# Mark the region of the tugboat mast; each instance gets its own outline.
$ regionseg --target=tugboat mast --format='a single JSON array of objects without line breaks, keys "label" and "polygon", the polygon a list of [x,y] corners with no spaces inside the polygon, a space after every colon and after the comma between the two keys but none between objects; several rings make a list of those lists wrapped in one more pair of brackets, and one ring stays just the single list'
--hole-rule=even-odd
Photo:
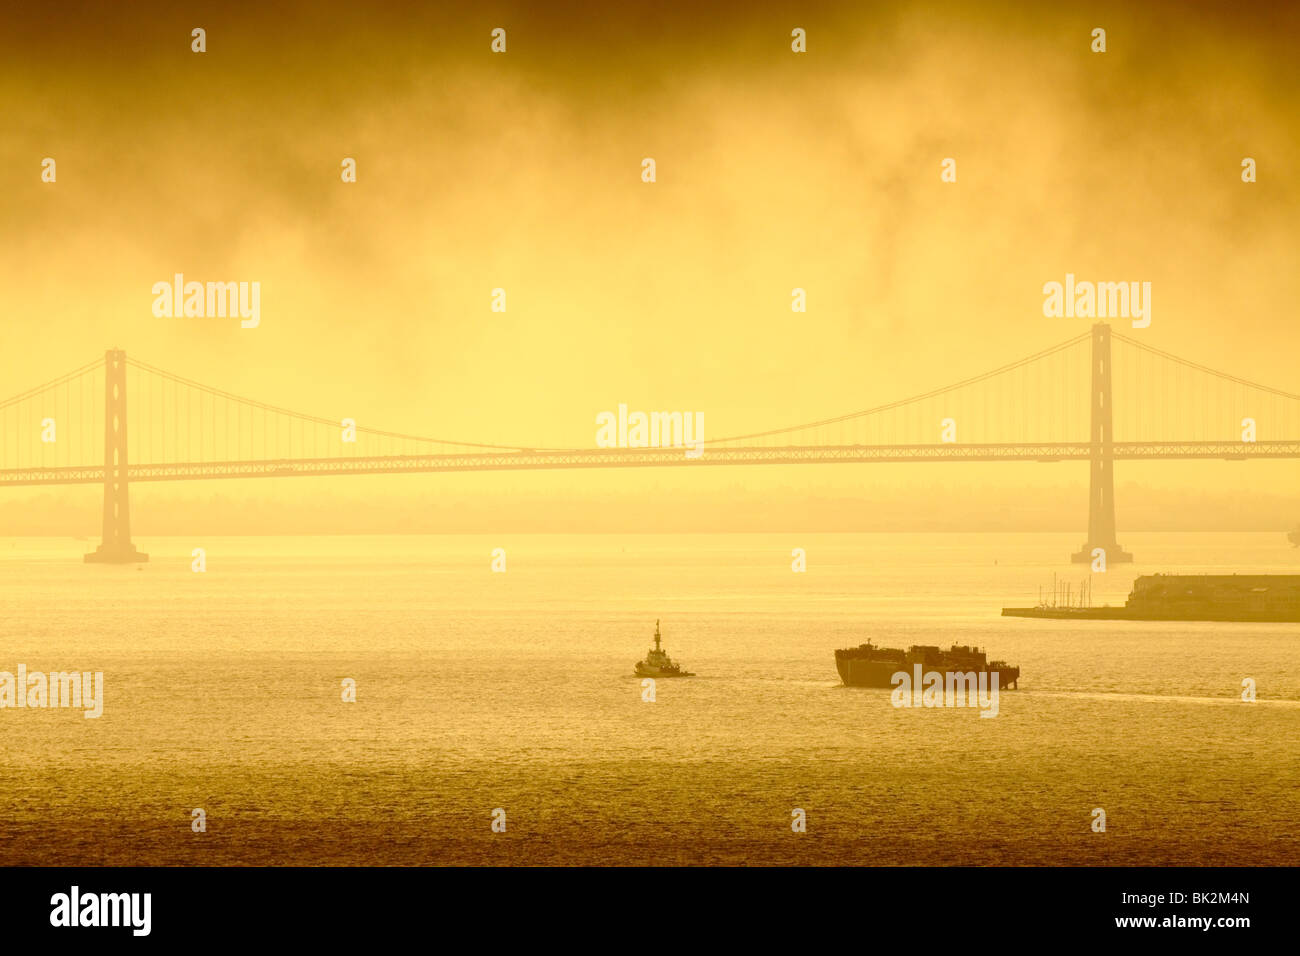
[{"label": "tugboat mast", "polygon": [[659,621],[657,618],[656,623],[656,630],[654,635],[655,645],[655,650],[658,651],[660,650],[660,638]]}]

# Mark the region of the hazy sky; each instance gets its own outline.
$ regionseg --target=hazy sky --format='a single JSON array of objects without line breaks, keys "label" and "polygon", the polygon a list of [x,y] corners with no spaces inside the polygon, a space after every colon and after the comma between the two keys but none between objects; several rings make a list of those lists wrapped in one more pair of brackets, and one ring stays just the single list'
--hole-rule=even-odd
[{"label": "hazy sky", "polygon": [[[1090,320],[1043,317],[1042,283],[1065,276],[1152,282],[1152,326],[1126,332],[1166,351],[1297,392],[1300,183],[1296,7],[1226,4],[717,4],[382,5],[310,3],[232,11],[227,4],[131,4],[129,19],[100,4],[42,4],[0,13],[0,302],[3,306],[0,397],[10,396],[117,347],[177,374],[271,403],[401,431],[493,442],[591,446],[596,412],[617,408],[702,410],[712,437],[790,424],[866,408],[975,374],[1085,332]],[[931,525],[934,515],[1083,529],[1085,467],[1026,465],[849,466],[330,479],[135,486],[136,528],[157,533],[266,513],[290,528],[333,527],[316,512],[381,496],[376,523],[418,515],[573,527],[673,523],[763,528],[815,521]],[[1118,465],[1120,527],[1183,517],[1194,499],[1209,522],[1226,522],[1248,481],[1254,520],[1300,518],[1298,463]],[[261,282],[261,326],[216,318],[155,318],[150,287],[180,271],[189,279]],[[58,515],[97,514],[97,488],[0,490],[0,534]],[[1258,160],[1258,183],[1240,182],[1243,156]],[[790,312],[791,288],[807,289],[808,312]],[[807,30],[807,54],[790,52],[791,28]],[[940,182],[942,158],[957,159],[958,183]],[[207,29],[207,53],[191,53],[191,28]],[[507,53],[489,51],[492,28],[507,29]],[[342,158],[357,159],[358,182],[340,182]],[[1107,53],[1090,52],[1092,28],[1107,29]],[[57,159],[57,183],[40,182],[45,156]],[[656,159],[658,182],[641,182],[642,158]],[[489,310],[495,287],[507,290],[506,313]]]}]

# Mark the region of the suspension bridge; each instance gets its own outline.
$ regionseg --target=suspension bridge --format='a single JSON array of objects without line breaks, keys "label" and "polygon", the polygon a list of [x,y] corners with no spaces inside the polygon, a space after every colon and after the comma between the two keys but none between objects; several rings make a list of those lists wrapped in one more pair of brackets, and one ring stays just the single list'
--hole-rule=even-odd
[{"label": "suspension bridge", "polygon": [[0,485],[103,484],[102,542],[86,561],[130,564],[148,559],[131,541],[129,487],[134,482],[333,475],[636,467],[700,467],[736,465],[948,461],[1087,461],[1090,491],[1086,541],[1073,560],[1088,561],[1102,548],[1109,563],[1133,560],[1116,541],[1113,465],[1116,460],[1300,458],[1300,396],[1179,358],[1098,324],[1067,341],[987,372],[910,397],[840,416],[704,441],[698,458],[686,455],[681,447],[547,447],[482,443],[414,435],[289,410],[227,392],[147,364],[118,350],[0,403]]}]

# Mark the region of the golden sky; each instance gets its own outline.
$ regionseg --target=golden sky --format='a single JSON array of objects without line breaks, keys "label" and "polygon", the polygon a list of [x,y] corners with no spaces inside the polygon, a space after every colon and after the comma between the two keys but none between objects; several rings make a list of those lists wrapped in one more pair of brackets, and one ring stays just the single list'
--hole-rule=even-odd
[{"label": "golden sky", "polygon": [[[1089,319],[1044,318],[1042,284],[1066,275],[1153,283],[1152,327],[1130,333],[1157,347],[1278,388],[1296,388],[1300,152],[1294,7],[1232,4],[774,4],[421,4],[145,5],[33,5],[0,13],[0,301],[3,305],[0,396],[9,396],[89,361],[110,345],[183,376],[274,404],[405,432],[501,443],[591,446],[596,412],[618,407],[703,410],[709,436],[747,432],[864,409],[993,368],[1086,331]],[[137,529],[160,534],[242,514],[274,513],[285,530],[331,530],[323,504],[374,510],[376,528],[414,512],[535,527],[657,526],[666,508],[689,527],[859,526],[950,518],[1083,530],[1084,465],[876,465],[191,483],[133,488]],[[1210,522],[1228,522],[1245,481],[1258,508],[1244,522],[1297,520],[1296,462],[1119,464],[1120,528],[1180,520],[1194,499]],[[189,279],[261,282],[261,324],[254,330],[222,318],[155,318],[151,285],[180,271]],[[65,515],[97,514],[97,488],[3,489],[0,534]],[[1243,156],[1258,160],[1258,183],[1240,182]],[[791,288],[807,289],[808,313],[790,312]],[[807,30],[807,54],[790,52],[791,28]],[[958,183],[940,182],[942,158],[956,158]],[[342,158],[357,159],[358,182],[340,182]],[[489,51],[492,28],[507,30],[507,53]],[[192,28],[207,30],[207,53],[190,52]],[[1090,52],[1092,28],[1107,29],[1107,52]],[[57,159],[57,183],[40,182],[45,156]],[[641,182],[642,158],[657,160],[657,183]],[[489,311],[495,287],[507,290],[507,312]]]}]

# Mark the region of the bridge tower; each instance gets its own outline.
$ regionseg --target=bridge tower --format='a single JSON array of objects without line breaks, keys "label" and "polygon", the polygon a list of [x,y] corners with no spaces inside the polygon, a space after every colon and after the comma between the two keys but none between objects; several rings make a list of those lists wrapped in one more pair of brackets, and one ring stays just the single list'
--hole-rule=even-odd
[{"label": "bridge tower", "polygon": [[1093,562],[1093,549],[1104,549],[1107,564],[1133,562],[1133,554],[1124,551],[1117,542],[1114,505],[1112,407],[1111,341],[1109,324],[1097,323],[1092,330],[1090,412],[1091,424],[1090,491],[1088,537],[1081,550],[1072,556],[1072,562]]},{"label": "bridge tower", "polygon": [[136,550],[130,539],[128,483],[127,435],[126,356],[123,350],[107,350],[105,358],[105,456],[102,542],[94,552],[85,554],[83,561],[101,563],[137,563],[147,561],[148,555]]}]

